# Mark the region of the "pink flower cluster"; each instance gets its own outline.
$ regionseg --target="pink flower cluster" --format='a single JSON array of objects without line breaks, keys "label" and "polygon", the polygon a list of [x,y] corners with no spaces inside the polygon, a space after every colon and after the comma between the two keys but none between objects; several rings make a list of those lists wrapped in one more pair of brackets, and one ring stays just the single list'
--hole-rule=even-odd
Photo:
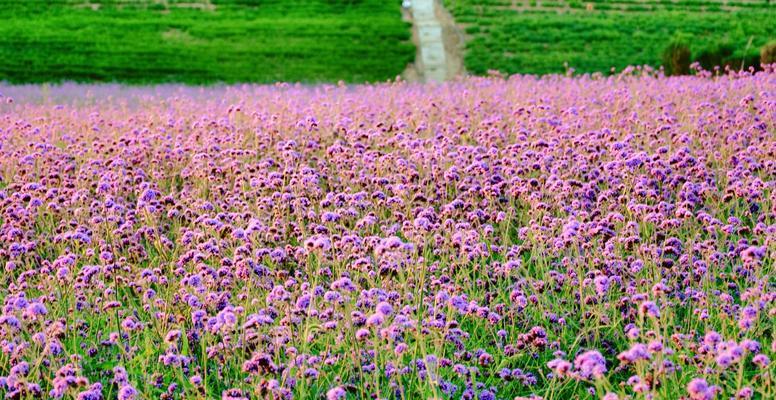
[{"label": "pink flower cluster", "polygon": [[365,86],[277,86],[120,88],[114,86],[2,87],[0,118],[0,391],[6,398],[123,399],[459,398],[464,399],[562,398],[649,399],[774,398],[774,320],[776,316],[776,71],[668,78],[635,69],[616,76],[473,78],[437,85],[394,83]]}]

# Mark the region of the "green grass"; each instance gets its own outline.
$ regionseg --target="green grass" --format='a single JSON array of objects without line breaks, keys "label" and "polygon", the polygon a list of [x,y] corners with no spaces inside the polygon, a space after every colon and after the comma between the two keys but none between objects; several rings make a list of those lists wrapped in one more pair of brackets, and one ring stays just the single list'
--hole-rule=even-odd
[{"label": "green grass", "polygon": [[[468,71],[475,74],[483,74],[490,70],[512,73],[526,73],[539,74],[564,72],[566,63],[578,72],[608,72],[612,67],[620,70],[629,65],[660,65],[662,52],[672,40],[681,40],[689,44],[695,60],[722,59],[722,63],[734,66],[758,64],[760,47],[776,36],[776,6],[763,1],[731,1],[724,5],[722,1],[600,0],[581,2],[571,1],[537,2],[502,0],[444,0],[445,4],[468,35],[465,64]],[[721,53],[720,57],[708,56],[715,52]],[[586,9],[588,3],[594,8],[591,12]]]},{"label": "green grass", "polygon": [[311,83],[343,80],[347,82],[377,81],[394,78],[413,60],[415,50],[411,43],[409,25],[401,20],[400,3],[380,0],[159,0],[63,0],[55,1],[29,0],[0,0],[0,79],[16,83],[70,80],[81,81],[116,81],[134,83],[182,82],[189,83],[293,81]]}]

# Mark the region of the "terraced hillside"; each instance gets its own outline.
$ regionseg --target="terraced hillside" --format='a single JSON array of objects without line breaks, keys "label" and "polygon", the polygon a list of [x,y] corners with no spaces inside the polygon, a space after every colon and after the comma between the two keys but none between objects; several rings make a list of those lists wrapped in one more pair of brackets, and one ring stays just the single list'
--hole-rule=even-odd
[{"label": "terraced hillside", "polygon": [[470,73],[482,74],[492,69],[510,73],[553,73],[565,71],[564,63],[580,72],[609,71],[612,67],[621,69],[628,65],[641,64],[660,65],[662,51],[674,40],[690,44],[693,59],[708,66],[723,64],[737,66],[756,64],[760,47],[776,37],[776,4],[768,1],[739,1],[697,0],[686,1],[652,0],[530,1],[524,0],[444,0],[443,2],[466,32],[468,37],[465,64]]},{"label": "terraced hillside", "polygon": [[38,82],[63,80],[150,83],[173,81],[189,83],[298,81],[313,82],[344,80],[350,82],[376,81],[395,77],[412,61],[415,51],[411,43],[409,26],[402,21],[399,2],[378,0],[59,0],[1,0],[0,9],[0,81],[21,82]]}]

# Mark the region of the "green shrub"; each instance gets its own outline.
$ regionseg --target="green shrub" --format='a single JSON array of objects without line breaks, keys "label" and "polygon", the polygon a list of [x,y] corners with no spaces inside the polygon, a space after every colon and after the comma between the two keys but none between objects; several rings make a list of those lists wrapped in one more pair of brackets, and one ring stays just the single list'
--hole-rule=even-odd
[{"label": "green shrub", "polygon": [[683,42],[678,42],[676,41],[669,44],[663,52],[663,65],[667,75],[686,75],[690,73],[691,56],[691,52],[688,45]]},{"label": "green shrub", "polygon": [[721,43],[713,47],[705,49],[699,52],[697,56],[694,60],[700,64],[705,69],[710,71],[714,69],[714,67],[722,67],[728,64],[734,52],[734,49],[732,45],[728,43]]},{"label": "green shrub", "polygon": [[776,63],[776,40],[768,43],[761,48],[760,55],[760,62],[765,65],[766,64],[771,64]]},{"label": "green shrub", "polygon": [[580,0],[572,0],[568,1],[568,6],[573,9],[580,9],[584,8],[584,6]]},{"label": "green shrub", "polygon": [[749,53],[737,58],[734,62],[737,62],[737,67],[740,68],[747,69],[753,66],[757,70],[761,69],[760,54],[756,53]]},{"label": "green shrub", "polygon": [[474,25],[472,25],[465,28],[466,33],[471,35],[474,34],[481,32],[481,30],[480,26]]}]

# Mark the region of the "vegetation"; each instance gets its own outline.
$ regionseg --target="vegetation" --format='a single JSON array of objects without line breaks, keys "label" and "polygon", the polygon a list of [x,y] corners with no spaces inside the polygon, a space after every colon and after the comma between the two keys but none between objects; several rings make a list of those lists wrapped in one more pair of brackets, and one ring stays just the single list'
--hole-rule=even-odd
[{"label": "vegetation", "polygon": [[182,82],[186,83],[298,81],[305,82],[334,81],[362,82],[390,79],[401,73],[414,56],[408,23],[402,22],[399,3],[380,0],[139,0],[24,0],[2,0],[0,7],[0,79],[15,83],[69,80],[84,81],[118,81],[134,83]]},{"label": "vegetation", "polygon": [[776,63],[776,40],[767,44],[762,48],[761,53],[761,64],[771,64]]},{"label": "vegetation", "polygon": [[671,79],[637,70],[608,77],[572,76],[468,78],[437,85],[390,84],[319,87],[292,85],[192,88],[173,85],[116,90],[115,85],[63,85],[50,88],[44,100],[37,85],[0,89],[0,204],[0,398],[11,400],[720,400],[776,400],[776,178],[775,70],[764,73],[732,72],[709,78],[704,74]]},{"label": "vegetation", "polygon": [[673,42],[665,49],[663,56],[663,65],[665,68],[667,74],[672,75],[685,75],[689,73],[691,61],[691,53],[688,45],[682,42]]},{"label": "vegetation", "polygon": [[569,1],[455,0],[443,0],[446,5],[468,36],[465,64],[470,73],[483,74],[490,70],[512,73],[532,73],[539,74],[564,72],[567,65],[579,72],[607,72],[612,68],[621,69],[629,65],[661,65],[663,52],[672,42],[689,42],[692,59],[708,66],[717,65],[747,66],[759,64],[761,47],[776,37],[776,6],[766,1],[727,1],[616,0]]}]

